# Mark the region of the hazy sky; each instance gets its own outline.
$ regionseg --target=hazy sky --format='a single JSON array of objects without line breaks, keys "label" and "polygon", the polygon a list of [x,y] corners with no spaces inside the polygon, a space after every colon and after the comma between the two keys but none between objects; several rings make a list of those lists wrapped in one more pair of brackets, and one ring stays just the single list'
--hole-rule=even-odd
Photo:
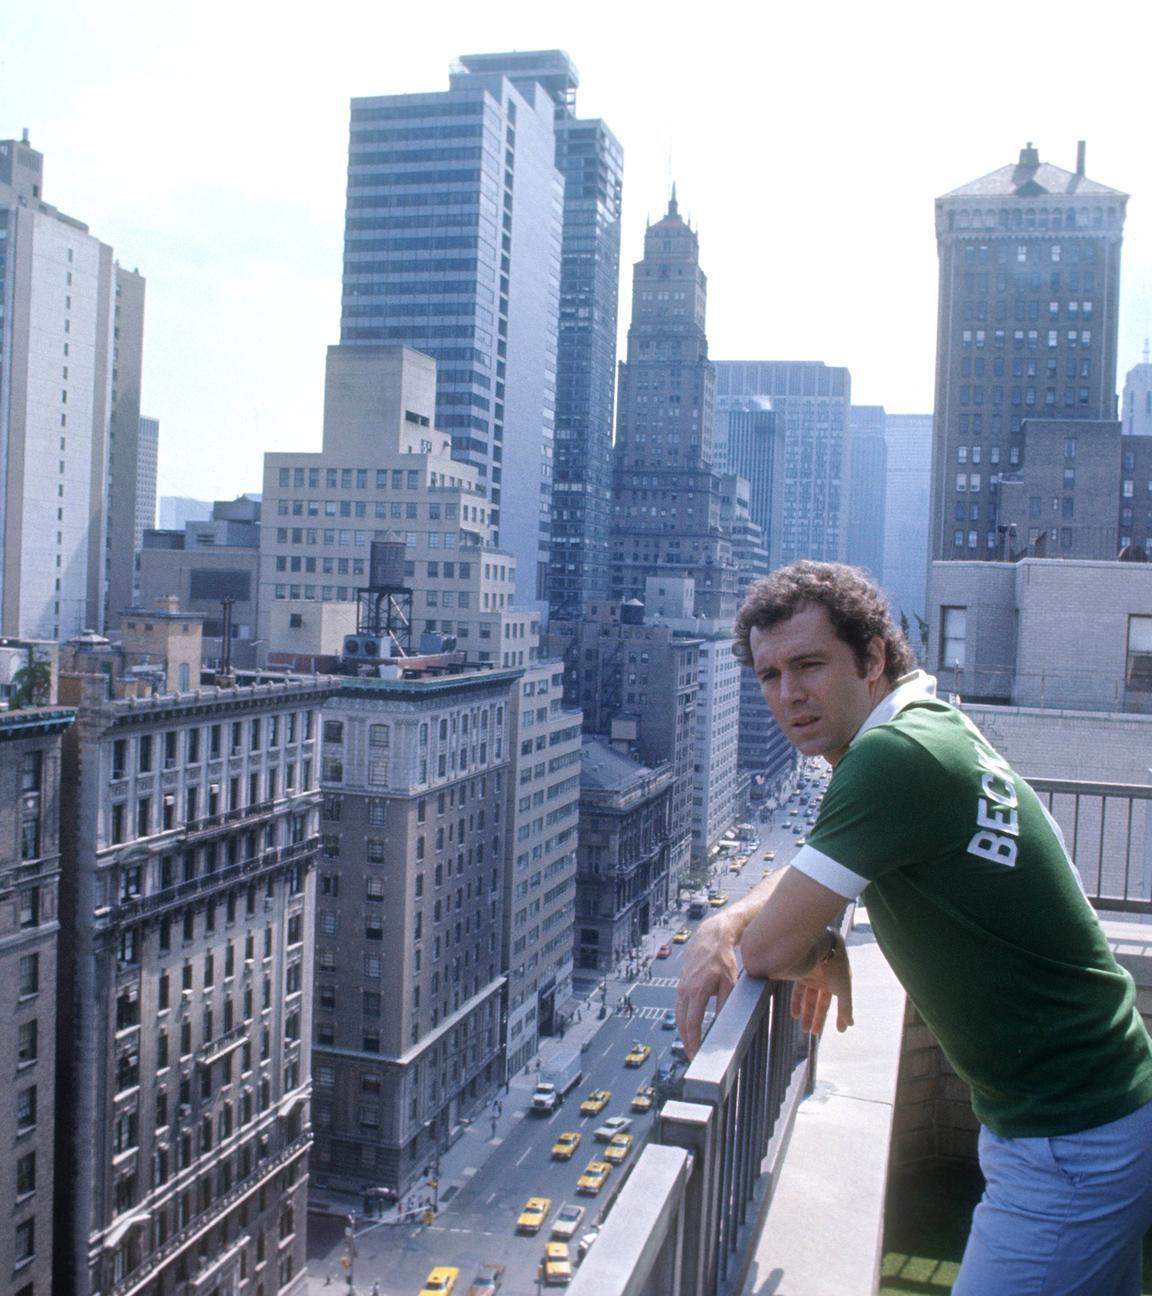
[{"label": "hazy sky", "polygon": [[348,105],[351,96],[447,89],[449,63],[460,53],[563,47],[579,68],[578,112],[605,118],[625,148],[623,323],[646,218],[661,214],[674,177],[682,210],[698,229],[709,286],[709,350],[715,359],[817,359],[851,368],[854,400],[902,412],[928,412],[932,404],[936,285],[933,198],[1012,161],[1030,139],[1046,160],[1074,170],[1077,139],[1086,139],[1089,176],[1132,195],[1125,233],[1118,378],[1135,362],[1152,327],[1152,195],[1141,7],[1107,0],[1093,4],[814,3],[782,5],[581,3],[333,3],[306,8],[251,0],[178,6],[124,1],[7,0],[0,23],[0,139],[25,129],[45,158],[45,199],[81,221],[148,279],[143,410],[161,423],[160,493],[222,499],[260,486],[263,451],[319,449],[324,351],[338,336]]}]

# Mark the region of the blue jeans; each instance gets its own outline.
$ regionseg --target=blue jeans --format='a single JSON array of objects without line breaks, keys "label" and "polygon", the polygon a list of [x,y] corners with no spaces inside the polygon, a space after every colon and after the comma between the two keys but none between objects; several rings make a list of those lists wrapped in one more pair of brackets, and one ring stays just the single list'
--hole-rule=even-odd
[{"label": "blue jeans", "polygon": [[973,1216],[972,1229],[952,1296],[1140,1296],[1143,1238],[1152,1223],[1152,1106],[1152,1102],[1121,1119],[1077,1134],[1045,1138],[1003,1138],[983,1128],[979,1137],[979,1160],[987,1183]]}]

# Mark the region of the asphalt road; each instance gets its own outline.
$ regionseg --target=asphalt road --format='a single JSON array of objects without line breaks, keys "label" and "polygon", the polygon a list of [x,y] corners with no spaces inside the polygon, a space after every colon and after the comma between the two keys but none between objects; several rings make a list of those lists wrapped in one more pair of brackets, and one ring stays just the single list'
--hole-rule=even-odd
[{"label": "asphalt road", "polygon": [[[686,945],[673,945],[670,958],[652,961],[652,981],[609,981],[608,1006],[613,1008],[627,990],[636,1011],[629,1017],[613,1010],[587,1045],[584,1076],[557,1113],[545,1119],[526,1113],[531,1081],[526,1076],[513,1081],[495,1137],[489,1137],[486,1117],[467,1135],[470,1164],[462,1172],[463,1185],[448,1192],[432,1225],[371,1224],[357,1226],[352,1291],[366,1295],[377,1281],[381,1296],[416,1296],[434,1265],[453,1265],[461,1270],[454,1296],[464,1296],[479,1265],[493,1260],[507,1266],[500,1296],[538,1296],[536,1274],[556,1211],[565,1203],[584,1205],[585,1215],[571,1245],[574,1259],[576,1239],[595,1222],[621,1185],[656,1117],[630,1112],[630,1101],[639,1087],[650,1082],[657,1065],[669,1062],[675,1031],[662,1028],[660,1018],[673,1004]],[[797,835],[782,825],[798,818],[777,810],[774,829],[756,820],[762,842],[740,874],[724,873],[720,888],[734,898],[744,894],[770,869],[789,862]],[[605,1147],[593,1139],[593,1130],[609,1116],[630,1116],[636,1140],[624,1165],[614,1167],[599,1195],[577,1194],[576,1180]],[[332,1292],[350,1290],[338,1260],[343,1248],[343,1225],[312,1216],[309,1224],[310,1292],[322,1293],[329,1277]],[[516,1220],[529,1196],[549,1197],[553,1203],[543,1227],[535,1236],[517,1235]],[[569,1162],[552,1160],[550,1151],[559,1133],[581,1131],[582,1143]],[[612,1099],[597,1117],[581,1117],[578,1110],[581,1099],[597,1087],[612,1090]],[[641,1069],[625,1068],[624,1059],[634,1041],[650,1044],[653,1053]],[[777,852],[771,865],[762,860],[765,849]],[[820,791],[811,783],[802,794]],[[698,922],[683,922],[693,931]]]}]

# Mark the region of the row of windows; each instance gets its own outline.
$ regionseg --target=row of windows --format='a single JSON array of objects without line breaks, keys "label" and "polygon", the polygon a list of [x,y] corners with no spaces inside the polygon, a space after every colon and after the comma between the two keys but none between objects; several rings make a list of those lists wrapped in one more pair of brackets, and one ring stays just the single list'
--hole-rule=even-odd
[{"label": "row of windows", "polygon": [[[1041,363],[1040,359],[1017,356],[1012,359],[1011,371],[1013,378],[1038,377]],[[1066,377],[1071,378],[1081,377],[1086,378],[1091,375],[1091,358],[1087,356],[1076,356],[1070,355],[1065,357],[1064,368]],[[986,375],[987,365],[984,357],[964,355],[961,360],[960,376],[982,378]],[[1005,357],[997,355],[993,358],[991,372],[993,377],[1003,377],[1007,375],[1007,362]],[[1044,363],[1045,371],[1050,380],[1055,380],[1060,363],[1055,356],[1049,356]]]},{"label": "row of windows", "polygon": [[[1037,350],[1039,345],[1039,330],[1015,330],[1012,335],[1012,344],[1015,349]],[[1091,330],[1066,330],[1064,338],[1065,344],[1069,349],[1090,347],[1092,339]],[[983,348],[986,344],[987,334],[984,329],[970,330],[961,330],[961,342],[963,347]],[[1007,330],[995,329],[992,336],[993,344],[998,347],[1006,346]],[[1050,330],[1047,334],[1049,347],[1058,346],[1058,330]]]},{"label": "row of windows", "polygon": [[[323,485],[328,489],[367,490],[369,481],[369,469],[307,467],[279,467],[278,478],[280,487],[307,487],[315,489],[320,487],[323,472]],[[390,481],[392,490],[418,490],[422,488],[420,470],[376,469],[375,474],[375,486],[377,490],[387,489]],[[406,417],[422,426],[428,426],[428,418],[406,410]]]},{"label": "row of windows", "polygon": [[[1013,385],[1010,390],[1011,406],[1035,406],[1038,402],[1038,388],[1033,385]],[[984,405],[986,390],[985,385],[964,383],[959,386],[959,403],[963,405]],[[1090,388],[1065,385],[1063,389],[1063,407],[1090,404]],[[987,389],[992,405],[997,406],[1004,403],[1005,390],[1003,386],[994,385]],[[1057,387],[1049,386],[1044,389],[1043,405],[1054,407],[1057,403]]]},{"label": "row of windows", "polygon": [[166,731],[161,734],[143,734],[134,739],[115,739],[112,744],[112,779],[118,780],[126,777],[132,763],[138,773],[149,773],[158,768],[171,769],[200,763],[203,759],[220,760],[225,753],[224,742],[228,742],[227,754],[234,756],[250,751],[270,750],[312,738],[315,712],[305,711],[280,714],[208,726],[206,731],[198,727]]},{"label": "row of windows", "polygon": [[[276,544],[317,545],[347,547],[363,547],[371,540],[391,540],[396,538],[395,533],[347,529],[294,527],[290,528],[276,528]],[[414,533],[402,532],[405,546],[416,548],[422,539],[428,548],[447,549],[481,547],[480,537],[476,533],[468,531]]]},{"label": "row of windows", "polygon": [[[1007,300],[996,300],[990,313],[988,301],[983,300],[964,300],[961,305],[961,317],[964,322],[975,321],[983,322],[993,317],[996,321],[1007,321],[1010,317],[1018,321],[1039,321],[1042,313],[1042,303],[1037,300],[1018,300],[1013,303],[1011,313]],[[1070,300],[1063,303],[1055,300],[1049,300],[1046,314],[1053,321],[1060,319],[1062,306],[1065,318],[1072,321],[1080,319],[1091,320],[1094,305],[1091,300]]]},{"label": "row of windows", "polygon": [[962,275],[962,289],[964,293],[983,296],[994,290],[998,294],[1009,292],[1009,287],[1018,294],[1041,293],[1047,288],[1051,292],[1060,292],[1063,283],[1067,291],[1092,293],[1095,289],[1095,278],[1093,270],[1070,270],[1063,273],[1059,270],[1049,271],[1046,281],[1043,270],[1013,272],[997,271],[994,276],[988,271],[977,272],[967,271]]},{"label": "row of windows", "polygon": [[[277,503],[277,516],[363,518],[368,516],[366,501],[279,499]],[[375,501],[374,516],[378,518],[417,519],[420,515],[420,508],[415,502],[387,501]],[[429,503],[424,511],[424,516],[430,521],[457,521],[458,513],[457,504]],[[466,520],[485,522],[486,512],[483,508],[464,504],[462,517]]]}]

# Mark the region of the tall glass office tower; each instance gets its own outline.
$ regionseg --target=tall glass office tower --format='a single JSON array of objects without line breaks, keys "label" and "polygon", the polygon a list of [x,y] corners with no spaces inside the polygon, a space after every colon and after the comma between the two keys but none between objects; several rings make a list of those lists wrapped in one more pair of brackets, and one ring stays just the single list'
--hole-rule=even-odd
[{"label": "tall glass office tower", "polygon": [[401,342],[434,356],[438,364],[436,425],[452,435],[454,457],[476,464],[488,496],[498,544],[517,557],[517,603],[543,605],[549,561],[563,182],[555,164],[554,102],[542,86],[460,63],[452,72],[447,92],[358,98],[352,101],[341,328],[341,344]]},{"label": "tall glass office tower", "polygon": [[577,70],[563,51],[549,50],[465,56],[460,63],[471,73],[502,74],[519,87],[536,83],[552,97],[555,110],[555,162],[565,181],[557,361],[552,525],[548,593],[551,616],[578,619],[585,604],[609,597],[608,538],[610,515],[612,430],[615,386],[623,150],[603,120],[576,118]]}]

